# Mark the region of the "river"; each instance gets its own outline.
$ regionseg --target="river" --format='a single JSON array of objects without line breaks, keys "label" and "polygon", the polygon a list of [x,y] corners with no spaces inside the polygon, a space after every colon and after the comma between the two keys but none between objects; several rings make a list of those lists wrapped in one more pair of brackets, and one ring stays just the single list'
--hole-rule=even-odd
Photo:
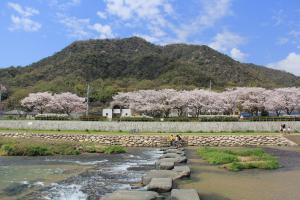
[{"label": "river", "polygon": [[19,199],[42,199],[65,200],[69,199],[76,200],[91,200],[98,199],[106,193],[122,188],[126,189],[136,185],[145,171],[154,168],[155,161],[160,155],[158,149],[136,148],[130,148],[126,154],[116,154],[112,155],[98,154],[85,154],[77,156],[62,156],[40,157],[0,157],[0,199],[6,200]]}]

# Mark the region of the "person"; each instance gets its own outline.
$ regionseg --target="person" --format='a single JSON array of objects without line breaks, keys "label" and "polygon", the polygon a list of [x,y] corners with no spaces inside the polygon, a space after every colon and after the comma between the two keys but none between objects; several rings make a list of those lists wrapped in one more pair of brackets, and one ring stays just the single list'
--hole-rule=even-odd
[{"label": "person", "polygon": [[286,124],[283,124],[282,126],[282,130],[285,134],[286,130]]},{"label": "person", "polygon": [[175,146],[178,147],[183,145],[183,141],[181,137],[179,136],[181,135],[176,135],[175,142]]},{"label": "person", "polygon": [[286,125],[285,124],[281,124],[280,128],[280,132],[285,132],[286,130]]},{"label": "person", "polygon": [[290,134],[291,132],[291,127],[288,127],[287,129],[287,133]]},{"label": "person", "polygon": [[172,133],[169,137],[170,146],[174,146],[175,138],[173,134]]}]

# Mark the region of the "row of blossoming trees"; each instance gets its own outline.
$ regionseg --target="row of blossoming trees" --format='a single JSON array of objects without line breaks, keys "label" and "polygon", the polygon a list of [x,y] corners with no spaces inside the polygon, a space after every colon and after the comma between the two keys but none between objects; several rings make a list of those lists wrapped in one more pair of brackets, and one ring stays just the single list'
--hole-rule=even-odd
[{"label": "row of blossoming trees", "polygon": [[285,114],[289,115],[296,111],[300,111],[300,88],[290,87],[292,88],[282,88],[271,90],[255,87],[239,87],[241,88],[229,89],[223,92],[215,92],[207,90],[198,89],[190,91],[177,91],[172,89],[154,90],[143,90],[118,94],[113,97],[112,105],[117,105],[133,109],[136,113],[153,116],[168,117],[173,110],[177,111],[178,116],[186,116],[189,114],[195,117],[205,114],[220,114],[231,115],[243,112],[247,112],[256,115],[261,112],[270,112],[275,113],[279,116],[281,114]]},{"label": "row of blossoming trees", "polygon": [[28,111],[34,111],[42,114],[43,113],[62,113],[70,115],[73,112],[83,112],[86,108],[85,98],[83,98],[69,92],[58,94],[54,94],[47,92],[40,92],[38,93],[32,93],[21,101],[21,105]]}]

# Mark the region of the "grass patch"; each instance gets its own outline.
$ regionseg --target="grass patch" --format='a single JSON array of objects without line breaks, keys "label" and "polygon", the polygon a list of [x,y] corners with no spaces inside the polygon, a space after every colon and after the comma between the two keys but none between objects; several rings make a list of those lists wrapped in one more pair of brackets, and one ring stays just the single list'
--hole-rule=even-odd
[{"label": "grass patch", "polygon": [[220,165],[225,168],[231,171],[239,171],[245,169],[251,169],[255,168],[262,169],[275,169],[279,168],[279,163],[276,157],[270,155],[263,151],[263,149],[257,148],[210,148],[204,147],[197,150],[198,155],[211,164],[216,165]]},{"label": "grass patch", "polygon": [[108,146],[104,148],[104,153],[109,154],[114,154],[125,153],[127,152],[125,148],[121,146],[115,145],[111,146]]},{"label": "grass patch", "polygon": [[0,156],[40,156],[63,155],[78,155],[82,153],[103,153],[110,154],[121,153],[125,153],[126,149],[124,147],[116,146],[103,146],[91,143],[82,143],[62,141],[50,141],[38,139],[9,138],[0,137]]}]

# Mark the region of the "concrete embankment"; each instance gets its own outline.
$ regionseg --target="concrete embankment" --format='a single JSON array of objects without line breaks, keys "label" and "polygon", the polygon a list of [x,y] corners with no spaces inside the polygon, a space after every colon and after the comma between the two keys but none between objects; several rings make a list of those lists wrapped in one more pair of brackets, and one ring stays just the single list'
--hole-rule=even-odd
[{"label": "concrete embankment", "polygon": [[[57,140],[79,142],[93,142],[104,145],[118,145],[130,147],[163,147],[169,145],[168,139],[168,135],[164,136],[164,135],[113,135],[71,134],[58,134],[28,133],[6,132],[0,132],[0,136],[4,137],[19,138],[36,138],[50,140]],[[252,136],[237,136],[239,135],[231,136],[203,136],[199,135],[183,136],[183,140],[185,141],[187,146],[254,146],[292,146],[297,144],[284,137],[280,136],[266,136],[262,135]]]},{"label": "concrete embankment", "polygon": [[272,122],[118,122],[114,121],[110,122],[106,121],[54,121],[32,120],[0,120],[0,128],[19,129],[46,130],[79,130],[83,131],[87,130],[108,131],[130,131],[135,130],[141,132],[245,132],[249,131],[256,132],[272,132],[279,131],[281,124],[286,124],[287,127],[290,127],[292,132],[300,131],[300,121],[280,122],[270,121]]}]

